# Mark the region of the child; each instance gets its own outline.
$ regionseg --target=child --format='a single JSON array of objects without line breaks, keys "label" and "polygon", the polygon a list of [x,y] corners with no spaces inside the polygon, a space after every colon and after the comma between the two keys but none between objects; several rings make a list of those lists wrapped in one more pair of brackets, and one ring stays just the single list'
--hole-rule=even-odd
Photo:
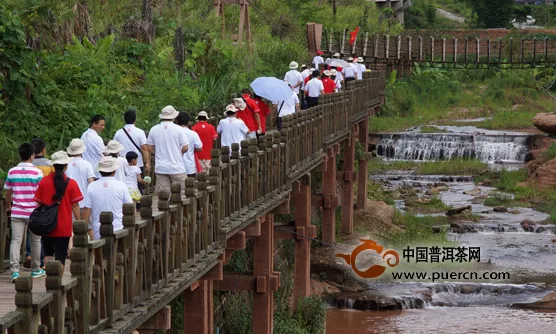
[{"label": "child", "polygon": [[128,165],[128,174],[126,177],[125,183],[129,189],[132,200],[135,202],[137,207],[141,197],[141,194],[139,190],[138,185],[140,183],[146,184],[147,182],[144,181],[141,176],[141,171],[137,164],[138,159],[138,155],[135,151],[131,151],[126,154],[126,158]]}]

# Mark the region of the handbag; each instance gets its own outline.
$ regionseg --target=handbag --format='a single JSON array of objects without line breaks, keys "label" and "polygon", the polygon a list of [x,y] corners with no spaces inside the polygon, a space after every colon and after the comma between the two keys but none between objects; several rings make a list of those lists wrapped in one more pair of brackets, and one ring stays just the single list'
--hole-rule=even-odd
[{"label": "handbag", "polygon": [[123,131],[127,136],[131,142],[140,153],[141,155],[141,149],[135,142],[130,135],[126,130],[125,128],[122,129]]},{"label": "handbag", "polygon": [[63,187],[62,194],[59,200],[50,205],[46,205],[42,204],[33,211],[29,219],[28,229],[34,234],[38,236],[46,236],[50,233],[56,229],[58,221],[58,213],[60,202],[63,197],[67,187],[70,179],[68,177],[65,182]]}]

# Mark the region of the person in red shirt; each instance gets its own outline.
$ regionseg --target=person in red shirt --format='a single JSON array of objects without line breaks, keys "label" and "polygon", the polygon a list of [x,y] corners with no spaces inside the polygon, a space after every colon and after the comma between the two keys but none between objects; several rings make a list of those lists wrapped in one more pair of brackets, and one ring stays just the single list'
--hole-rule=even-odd
[{"label": "person in red shirt", "polygon": [[211,152],[213,148],[214,139],[218,138],[218,134],[214,126],[208,123],[208,115],[206,111],[200,111],[197,117],[198,123],[194,125],[191,129],[198,134],[201,140],[202,144],[202,150],[195,153],[199,161],[202,171],[205,172],[211,167]]},{"label": "person in red shirt", "polygon": [[322,81],[324,88],[324,93],[327,94],[331,94],[335,92],[336,92],[336,85],[332,79],[330,78],[331,74],[331,72],[327,70],[325,71],[324,72],[324,78]]},{"label": "person in red shirt", "polygon": [[242,99],[234,99],[234,104],[239,110],[236,114],[237,118],[243,120],[250,132],[246,135],[246,139],[256,138],[257,134],[262,134],[261,122],[259,114],[260,112],[259,108],[257,104],[251,97],[251,93],[249,89],[242,89]]},{"label": "person in red shirt", "polygon": [[254,95],[254,100],[257,104],[260,111],[260,120],[262,132],[262,134],[266,134],[266,126],[268,114],[269,116],[271,112],[269,105],[260,97],[255,94]]},{"label": "person in red shirt", "polygon": [[35,201],[41,205],[51,205],[56,202],[60,203],[58,209],[58,218],[56,228],[46,236],[42,236],[42,240],[44,255],[44,260],[47,265],[49,261],[55,260],[60,261],[64,266],[68,253],[68,248],[70,240],[72,236],[73,214],[76,220],[81,220],[79,202],[84,199],[82,194],[76,181],[67,177],[65,172],[71,159],[64,150],[53,153],[51,157],[55,171],[42,179],[39,183],[35,196]]}]

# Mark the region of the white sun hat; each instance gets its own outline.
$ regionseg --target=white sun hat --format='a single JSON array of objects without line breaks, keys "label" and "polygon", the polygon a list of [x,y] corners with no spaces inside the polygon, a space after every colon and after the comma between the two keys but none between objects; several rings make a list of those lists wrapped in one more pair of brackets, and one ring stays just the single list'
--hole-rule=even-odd
[{"label": "white sun hat", "polygon": [[107,156],[103,156],[99,162],[98,168],[97,168],[99,172],[103,172],[108,173],[114,172],[119,166],[117,159],[113,157]]},{"label": "white sun hat", "polygon": [[78,138],[75,138],[71,140],[70,144],[67,149],[67,153],[70,155],[78,155],[83,153],[86,151],[86,147],[84,141]]},{"label": "white sun hat", "polygon": [[104,152],[106,154],[115,154],[119,153],[125,149],[125,147],[117,141],[115,140],[110,140],[108,143]]},{"label": "white sun hat", "polygon": [[159,114],[159,118],[162,119],[167,120],[171,120],[175,119],[178,115],[179,113],[173,106],[169,105],[162,109],[161,114]]},{"label": "white sun hat", "polygon": [[50,156],[51,160],[47,162],[51,165],[68,165],[71,160],[71,159],[65,151],[57,151]]},{"label": "white sun hat", "polygon": [[289,68],[293,70],[298,68],[299,66],[299,64],[297,62],[293,61],[289,64]]}]

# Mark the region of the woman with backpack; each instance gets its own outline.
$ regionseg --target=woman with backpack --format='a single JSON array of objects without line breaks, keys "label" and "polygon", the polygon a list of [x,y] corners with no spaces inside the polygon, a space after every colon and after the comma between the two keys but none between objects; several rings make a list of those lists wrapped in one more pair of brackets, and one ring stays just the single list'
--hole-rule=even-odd
[{"label": "woman with backpack", "polygon": [[83,196],[76,181],[67,177],[64,173],[72,159],[63,151],[58,151],[51,155],[51,159],[50,163],[54,166],[55,171],[40,181],[35,195],[35,199],[40,206],[51,206],[58,202],[57,220],[52,225],[53,230],[42,237],[45,264],[55,259],[64,265],[68,254],[68,247],[70,239],[72,236],[72,212],[76,220],[80,220],[80,213],[79,202],[83,200]]}]

